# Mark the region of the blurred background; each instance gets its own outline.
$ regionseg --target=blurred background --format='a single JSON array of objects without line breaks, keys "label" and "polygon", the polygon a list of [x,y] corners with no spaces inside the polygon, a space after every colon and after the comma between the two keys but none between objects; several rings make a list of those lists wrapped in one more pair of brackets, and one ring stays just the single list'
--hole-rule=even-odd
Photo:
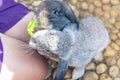
[{"label": "blurred background", "polygon": [[[103,21],[105,26],[109,32],[110,38],[110,43],[108,47],[103,51],[102,56],[100,56],[98,60],[92,60],[86,67],[86,71],[83,77],[80,79],[78,80],[120,80],[120,0],[64,0],[65,2],[69,4],[69,5],[73,10],[78,19],[79,19],[86,15],[92,15],[96,17],[97,17]],[[16,1],[21,3],[30,9],[34,11],[36,11],[38,7],[38,5],[44,0],[16,0]],[[54,71],[52,72],[53,76],[54,76],[56,71],[57,63],[51,60],[48,60],[48,62],[52,67]],[[65,80],[69,80],[71,79],[72,69],[73,68],[69,68],[69,69],[65,77],[67,79]]]}]

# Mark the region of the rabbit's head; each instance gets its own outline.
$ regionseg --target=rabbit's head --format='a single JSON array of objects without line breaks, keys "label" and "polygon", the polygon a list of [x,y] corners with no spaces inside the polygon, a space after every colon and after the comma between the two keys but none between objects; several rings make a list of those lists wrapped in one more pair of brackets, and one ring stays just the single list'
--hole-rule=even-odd
[{"label": "rabbit's head", "polygon": [[39,8],[37,11],[38,12],[36,12],[39,17],[37,17],[38,19],[39,22],[40,20],[40,26],[44,28],[44,27],[47,28],[45,27],[50,28],[51,28],[59,30],[62,30],[65,26],[66,24],[71,23],[77,23],[77,20],[73,12],[69,6],[65,3],[61,1],[57,1],[53,0],[51,1],[47,0],[49,1],[44,1],[40,3]]},{"label": "rabbit's head", "polygon": [[59,56],[60,57],[64,57],[69,54],[70,48],[71,48],[70,45],[71,47],[74,43],[74,36],[72,36],[71,32],[66,30],[66,31],[61,32],[61,31],[56,30],[52,29],[50,30],[44,29],[46,30],[40,30],[33,35],[30,40],[29,45],[31,48],[36,49],[40,52],[39,53],[46,56],[51,55],[51,53]]}]

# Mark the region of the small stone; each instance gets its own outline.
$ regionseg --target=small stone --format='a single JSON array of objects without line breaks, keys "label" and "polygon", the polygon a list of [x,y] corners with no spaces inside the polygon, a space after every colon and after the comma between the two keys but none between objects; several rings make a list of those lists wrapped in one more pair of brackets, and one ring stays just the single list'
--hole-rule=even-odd
[{"label": "small stone", "polygon": [[95,1],[93,0],[86,0],[87,2],[92,3]]},{"label": "small stone", "polygon": [[96,59],[95,60],[96,63],[104,61],[103,60],[103,54],[101,52],[101,55]]},{"label": "small stone", "polygon": [[120,80],[120,78],[116,78],[113,80]]},{"label": "small stone", "polygon": [[89,15],[89,13],[85,11],[82,11],[79,13],[79,17],[82,18],[88,15]]},{"label": "small stone", "polygon": [[[105,23],[106,28],[110,29],[113,28],[113,25],[109,23],[108,23],[107,19],[104,23]],[[116,28],[113,32],[113,33],[115,33],[119,30],[116,31]],[[112,31],[110,31],[111,32],[112,34]]]},{"label": "small stone", "polygon": [[35,1],[31,4],[34,6],[40,6],[38,5],[42,2],[40,1]]},{"label": "small stone", "polygon": [[119,4],[119,0],[112,0],[109,2],[113,5],[118,5]]},{"label": "small stone", "polygon": [[115,25],[116,28],[119,29],[120,29],[120,22],[116,22]]},{"label": "small stone", "polygon": [[120,49],[118,45],[116,43],[112,43],[111,46],[114,50],[119,50]]},{"label": "small stone", "polygon": [[91,62],[86,66],[86,70],[95,70],[95,63]]},{"label": "small stone", "polygon": [[109,19],[110,17],[109,13],[107,12],[106,11],[103,15],[104,18]]},{"label": "small stone", "polygon": [[57,66],[57,62],[50,60],[48,60],[48,62],[51,66],[52,68],[56,68]]},{"label": "small stone", "polygon": [[95,6],[97,7],[101,7],[102,5],[101,1],[97,0],[95,0],[94,3]]},{"label": "small stone", "polygon": [[85,0],[80,0],[78,1],[83,2]]},{"label": "small stone", "polygon": [[99,16],[103,14],[100,13],[104,12],[100,9],[102,8],[95,8],[94,13],[95,16]]},{"label": "small stone", "polygon": [[108,65],[112,65],[116,64],[116,61],[114,57],[107,57],[105,60],[106,64]]},{"label": "small stone", "polygon": [[89,71],[90,72],[86,72],[83,78],[85,78],[82,80],[98,80],[98,76],[95,72]]},{"label": "small stone", "polygon": [[115,34],[110,34],[110,38],[113,40],[116,40],[117,39],[117,35]]},{"label": "small stone", "polygon": [[105,4],[109,4],[110,0],[102,0],[102,3]]},{"label": "small stone", "polygon": [[96,68],[96,72],[99,74],[103,73],[107,70],[107,66],[106,65],[102,63],[103,64],[99,64]]},{"label": "small stone", "polygon": [[112,80],[112,78],[107,74],[102,74],[101,76],[100,74],[100,79],[98,80]]},{"label": "small stone", "polygon": [[119,68],[116,66],[111,66],[109,70],[109,75],[113,77],[117,77],[119,73]]},{"label": "small stone", "polygon": [[33,1],[34,0],[28,0],[27,3],[29,5],[31,5]]},{"label": "small stone", "polygon": [[115,50],[114,50],[110,47],[109,47],[105,50],[104,55],[105,56],[114,56],[116,54]]},{"label": "small stone", "polygon": [[108,23],[115,24],[116,21],[114,17],[111,17],[111,19],[110,17],[108,21],[110,22]]},{"label": "small stone", "polygon": [[120,57],[117,61],[117,64],[120,69]]},{"label": "small stone", "polygon": [[116,39],[118,40],[115,40],[115,43],[120,46],[120,39]]},{"label": "small stone", "polygon": [[76,0],[71,0],[71,4],[75,5],[78,1]]},{"label": "small stone", "polygon": [[120,52],[119,50],[118,55],[120,58]]},{"label": "small stone", "polygon": [[111,7],[108,3],[107,5],[103,5],[102,8],[104,11],[110,11],[111,9]]},{"label": "small stone", "polygon": [[115,34],[119,33],[119,30],[113,27],[110,32]]},{"label": "small stone", "polygon": [[78,19],[79,14],[79,10],[77,10],[77,8],[75,6],[71,5],[69,5],[75,14],[75,15]]},{"label": "small stone", "polygon": [[72,75],[72,69],[68,69],[67,74],[66,72],[65,78],[69,79]]},{"label": "small stone", "polygon": [[93,4],[90,4],[88,8],[88,10],[91,14],[93,12],[95,8]]},{"label": "small stone", "polygon": [[57,69],[55,69],[53,73],[53,78],[55,78],[56,72]]},{"label": "small stone", "polygon": [[117,11],[113,10],[110,10],[110,16],[112,17],[116,17],[118,15]]},{"label": "small stone", "polygon": [[84,2],[82,3],[81,4],[81,9],[86,10],[88,9],[88,3]]},{"label": "small stone", "polygon": [[76,6],[72,5],[73,6],[77,9],[78,9],[78,13],[80,8],[81,10],[81,4],[80,3],[76,3]]},{"label": "small stone", "polygon": [[117,22],[120,22],[120,16],[117,16],[116,19]]},{"label": "small stone", "polygon": [[[104,22],[106,22],[106,20],[104,16],[101,16],[100,19]],[[108,24],[108,21],[107,22]]]},{"label": "small stone", "polygon": [[120,39],[120,32],[118,32],[117,35]]}]

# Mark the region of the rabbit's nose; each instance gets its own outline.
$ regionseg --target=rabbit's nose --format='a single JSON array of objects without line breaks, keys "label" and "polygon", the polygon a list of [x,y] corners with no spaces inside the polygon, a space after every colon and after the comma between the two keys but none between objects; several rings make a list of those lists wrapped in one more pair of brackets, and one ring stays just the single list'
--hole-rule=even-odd
[{"label": "rabbit's nose", "polygon": [[35,38],[31,38],[30,42],[29,43],[29,47],[33,48],[34,50],[36,48],[37,40],[36,42]]}]

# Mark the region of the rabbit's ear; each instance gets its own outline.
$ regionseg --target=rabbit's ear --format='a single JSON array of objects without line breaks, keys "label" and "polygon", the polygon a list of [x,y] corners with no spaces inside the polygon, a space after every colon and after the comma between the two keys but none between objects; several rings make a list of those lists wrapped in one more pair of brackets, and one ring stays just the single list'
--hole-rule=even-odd
[{"label": "rabbit's ear", "polygon": [[61,2],[61,4],[63,7],[64,11],[64,15],[73,23],[77,23],[77,19],[74,13],[70,7],[67,3]]}]

